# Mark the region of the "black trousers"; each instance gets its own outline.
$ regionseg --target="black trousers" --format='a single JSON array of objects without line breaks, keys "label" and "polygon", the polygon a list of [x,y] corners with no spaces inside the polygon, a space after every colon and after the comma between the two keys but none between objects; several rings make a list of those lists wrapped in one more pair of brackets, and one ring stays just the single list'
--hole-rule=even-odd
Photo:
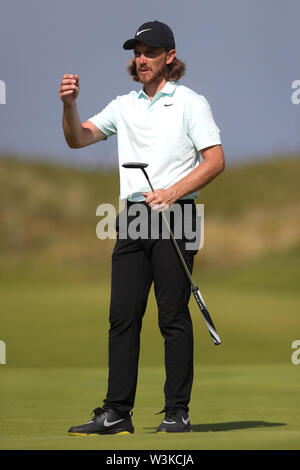
[{"label": "black trousers", "polygon": [[[120,238],[119,232],[112,256],[112,266],[109,343],[109,365],[108,390],[104,403],[121,414],[125,414],[133,408],[136,394],[140,345],[140,334],[150,288],[153,281],[155,296],[157,301],[159,328],[164,338],[166,378],[164,388],[166,409],[184,409],[188,411],[193,378],[193,329],[188,304],[191,292],[191,287],[171,239],[163,239],[161,229],[157,240],[149,237],[145,239]],[[185,245],[186,240],[184,234],[177,242],[189,269],[192,273],[194,257],[198,250],[187,251]],[[196,206],[192,200],[178,202],[183,206],[187,204],[191,204],[193,223],[196,216]],[[146,204],[149,230],[151,226],[150,217],[151,210]],[[173,232],[177,222],[175,217],[170,224]],[[119,227],[120,213],[116,222],[116,229],[120,232]],[[130,216],[127,221],[128,225],[135,217]],[[132,204],[128,202],[127,211]],[[160,214],[160,223],[163,225]],[[178,223],[185,224],[183,220]]]}]

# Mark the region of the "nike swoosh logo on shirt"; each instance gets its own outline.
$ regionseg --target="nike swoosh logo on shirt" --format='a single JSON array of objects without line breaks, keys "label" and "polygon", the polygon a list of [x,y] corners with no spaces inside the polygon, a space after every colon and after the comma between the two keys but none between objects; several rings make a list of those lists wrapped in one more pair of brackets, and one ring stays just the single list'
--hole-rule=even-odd
[{"label": "nike swoosh logo on shirt", "polygon": [[103,424],[105,425],[103,426],[109,427],[107,426],[111,426],[120,422],[124,420],[124,419],[117,420],[112,422],[108,422],[107,419],[108,418],[106,418]]},{"label": "nike swoosh logo on shirt", "polygon": [[137,31],[136,36],[138,36],[143,32],[151,30],[151,27],[150,29],[146,29],[139,31]]},{"label": "nike swoosh logo on shirt", "polygon": [[173,103],[169,104],[164,104],[165,107],[171,106],[175,104]]}]

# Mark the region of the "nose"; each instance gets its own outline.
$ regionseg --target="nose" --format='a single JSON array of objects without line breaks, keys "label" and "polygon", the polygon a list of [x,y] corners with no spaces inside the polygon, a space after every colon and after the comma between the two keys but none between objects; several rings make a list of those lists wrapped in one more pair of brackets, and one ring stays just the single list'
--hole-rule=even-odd
[{"label": "nose", "polygon": [[140,65],[145,64],[146,64],[146,56],[145,58],[144,54],[141,54],[139,58]]}]

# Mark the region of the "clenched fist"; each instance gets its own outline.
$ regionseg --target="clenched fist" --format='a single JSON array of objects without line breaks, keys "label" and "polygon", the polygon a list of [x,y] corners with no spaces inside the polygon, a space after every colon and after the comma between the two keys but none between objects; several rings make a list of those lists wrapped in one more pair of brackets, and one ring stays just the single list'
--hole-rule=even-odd
[{"label": "clenched fist", "polygon": [[77,75],[68,74],[64,74],[63,77],[59,90],[59,95],[61,99],[65,105],[70,106],[74,104],[79,93],[79,76]]}]

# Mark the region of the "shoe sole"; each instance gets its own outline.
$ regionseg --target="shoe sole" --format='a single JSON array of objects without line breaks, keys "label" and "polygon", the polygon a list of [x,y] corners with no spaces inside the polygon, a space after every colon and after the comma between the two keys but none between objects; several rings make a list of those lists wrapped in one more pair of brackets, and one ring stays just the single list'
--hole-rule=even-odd
[{"label": "shoe sole", "polygon": [[156,431],[157,434],[161,433],[165,434],[172,433],[180,433],[184,432],[184,433],[188,432],[192,432],[193,431],[192,427],[188,427],[188,428],[178,431],[176,431],[169,429],[171,430],[165,430],[167,429]]},{"label": "shoe sole", "polygon": [[67,433],[71,436],[78,436],[91,437],[95,437],[105,435],[129,435],[133,433],[134,432],[126,431],[118,431],[120,432],[102,433],[77,433],[69,432]]},{"label": "shoe sole", "polygon": [[157,434],[167,434],[178,433],[187,432],[191,432],[193,431],[191,428],[190,430],[176,431],[156,431]]}]

